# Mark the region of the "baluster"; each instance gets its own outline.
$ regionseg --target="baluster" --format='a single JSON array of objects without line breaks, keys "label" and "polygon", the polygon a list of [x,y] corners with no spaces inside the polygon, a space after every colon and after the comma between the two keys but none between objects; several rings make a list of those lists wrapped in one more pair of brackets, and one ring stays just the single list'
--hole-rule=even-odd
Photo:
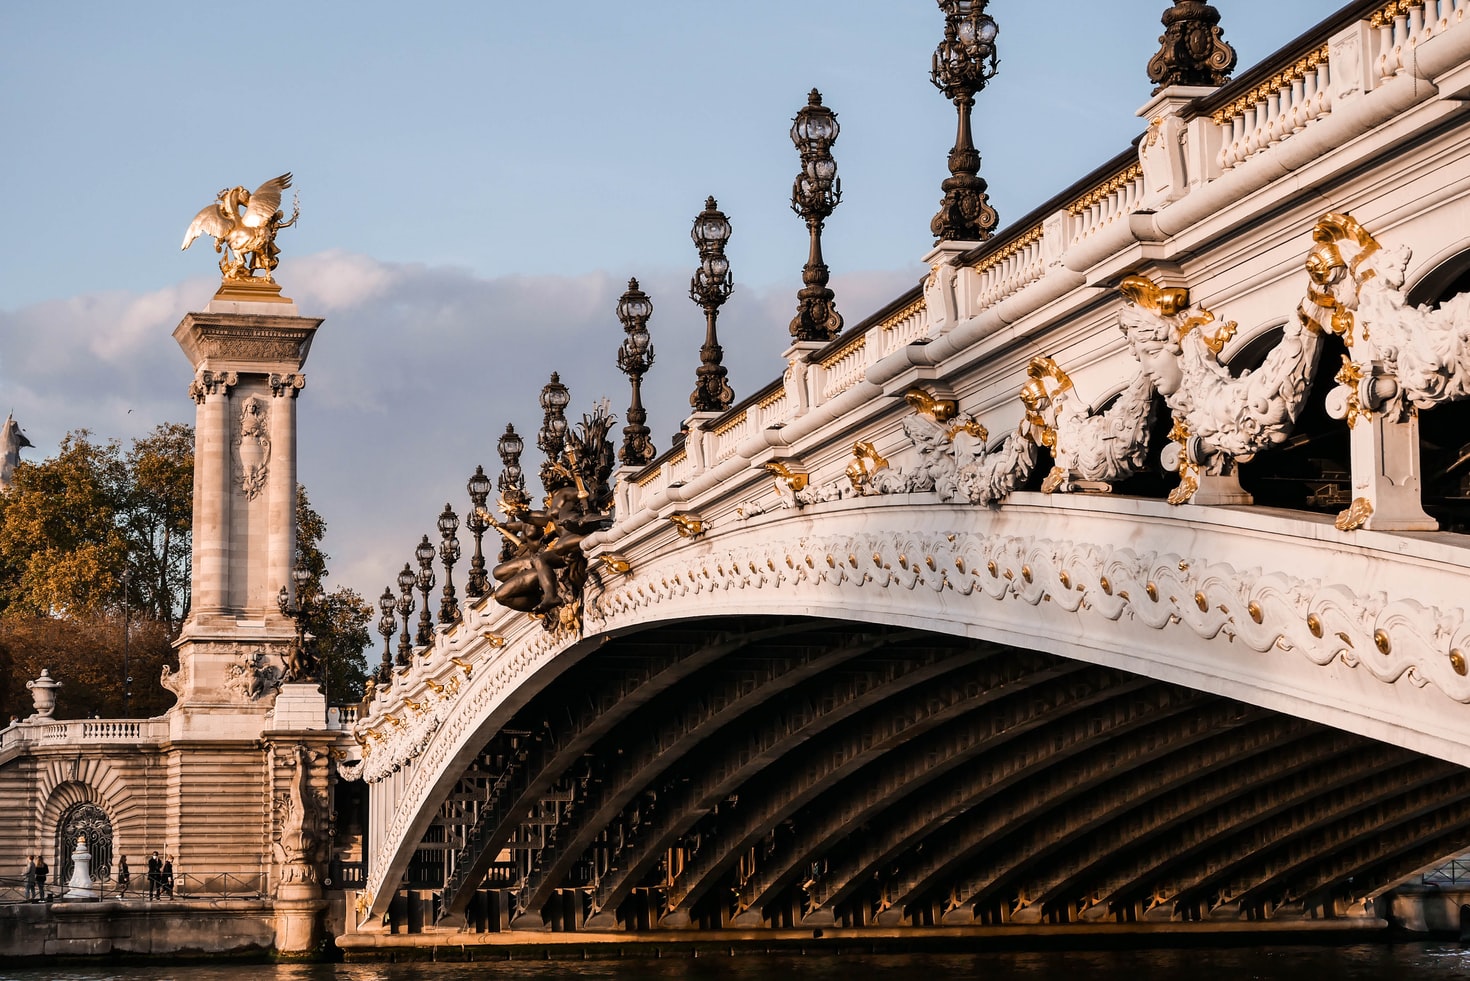
[{"label": "baluster", "polygon": [[1251,121],[1248,134],[1245,141],[1242,159],[1247,159],[1261,148],[1266,120],[1265,116],[1266,108],[1265,103],[1257,101],[1250,106]]},{"label": "baluster", "polygon": [[1393,56],[1393,34],[1394,30],[1393,21],[1388,18],[1383,18],[1380,22],[1378,35],[1379,55],[1376,61],[1379,78],[1385,78],[1394,73],[1390,63]]},{"label": "baluster", "polygon": [[1292,77],[1289,91],[1291,105],[1290,122],[1292,133],[1300,132],[1310,120],[1309,105],[1306,96],[1306,75],[1294,73]]},{"label": "baluster", "polygon": [[1405,39],[1406,46],[1411,46],[1421,40],[1426,24],[1425,9],[1422,3],[1409,7],[1407,12],[1408,16],[1407,33]]},{"label": "baluster", "polygon": [[1228,169],[1236,165],[1242,159],[1243,147],[1247,131],[1247,118],[1244,112],[1239,112],[1230,120],[1231,130],[1231,137],[1226,146],[1222,151],[1222,169]]},{"label": "baluster", "polygon": [[1268,109],[1267,116],[1269,121],[1266,141],[1268,145],[1275,145],[1283,139],[1286,131],[1286,125],[1285,116],[1288,108],[1284,103],[1282,88],[1277,87],[1277,80],[1273,80],[1267,98]]}]

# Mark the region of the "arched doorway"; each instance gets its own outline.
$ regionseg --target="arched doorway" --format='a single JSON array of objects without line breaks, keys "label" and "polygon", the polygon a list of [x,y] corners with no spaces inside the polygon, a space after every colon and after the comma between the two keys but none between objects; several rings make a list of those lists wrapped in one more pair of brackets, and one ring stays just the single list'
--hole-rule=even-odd
[{"label": "arched doorway", "polygon": [[90,802],[84,802],[72,806],[63,815],[57,826],[54,883],[63,888],[70,881],[73,869],[72,855],[78,838],[83,838],[92,857],[91,872],[93,879],[100,881],[110,878],[112,869],[113,831],[110,819],[102,808]]}]

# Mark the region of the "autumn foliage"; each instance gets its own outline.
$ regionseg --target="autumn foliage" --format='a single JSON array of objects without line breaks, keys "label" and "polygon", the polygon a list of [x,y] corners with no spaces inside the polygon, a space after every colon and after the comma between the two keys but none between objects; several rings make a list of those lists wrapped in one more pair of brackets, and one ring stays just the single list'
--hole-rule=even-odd
[{"label": "autumn foliage", "polygon": [[[59,694],[57,718],[147,716],[163,713],[174,699],[160,684],[163,665],[178,665],[172,646],[189,611],[194,431],[187,425],[163,424],[125,449],[117,441],[96,442],[86,430],[67,434],[56,457],[37,463],[23,461],[14,471],[10,492],[0,496],[0,727],[12,715],[24,718],[34,710],[25,684],[45,668],[64,685]],[[319,549],[326,522],[309,506],[304,489],[298,489],[298,555],[313,577],[302,593],[314,598],[307,630],[318,639],[318,653],[330,668],[331,701],[339,704],[361,694],[371,609],[350,588],[324,589],[327,556]],[[128,674],[133,680],[124,705],[124,621]]]}]

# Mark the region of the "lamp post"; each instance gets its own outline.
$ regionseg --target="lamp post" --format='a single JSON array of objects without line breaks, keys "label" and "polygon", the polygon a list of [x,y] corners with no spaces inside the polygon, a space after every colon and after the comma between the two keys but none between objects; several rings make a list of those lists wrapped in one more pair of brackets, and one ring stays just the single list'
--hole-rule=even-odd
[{"label": "lamp post", "polygon": [[931,222],[931,230],[937,240],[988,241],[998,223],[998,215],[988,202],[986,181],[978,176],[981,160],[971,137],[971,114],[975,96],[996,73],[998,62],[995,41],[999,27],[986,12],[987,0],[937,0],[945,16],[945,36],[933,54],[931,80],[955,104],[958,116],[957,138],[947,160],[951,176],[942,182],[943,198],[940,209]]},{"label": "lamp post", "polygon": [[[529,497],[525,487],[524,474],[520,464],[520,458],[524,448],[524,442],[511,424],[507,424],[505,433],[498,440],[497,449],[503,468],[497,482],[500,508],[509,517],[513,518],[529,506]],[[509,538],[503,538],[500,553],[501,562],[510,559],[515,547]]]},{"label": "lamp post", "polygon": [[397,583],[400,593],[395,609],[402,620],[402,631],[399,637],[396,665],[401,668],[407,668],[411,662],[412,640],[410,630],[410,619],[415,607],[413,592],[418,579],[407,561],[397,577]]},{"label": "lamp post", "polygon": [[130,718],[130,692],[132,679],[130,672],[130,592],[131,571],[129,565],[125,565],[122,576],[123,626],[122,639],[124,684],[123,695],[123,718]]},{"label": "lamp post", "polygon": [[290,653],[287,659],[283,680],[287,682],[297,682],[310,681],[315,673],[315,667],[307,649],[307,622],[309,615],[309,603],[303,595],[303,590],[311,575],[299,561],[291,573],[292,587],[282,585],[277,596],[278,609],[284,616],[293,621],[295,628],[295,635]]},{"label": "lamp post", "polygon": [[[643,466],[652,460],[656,454],[646,422],[647,414],[641,402],[641,379],[654,362],[654,351],[647,326],[653,307],[650,299],[639,287],[638,280],[629,279],[628,288],[617,303],[617,315],[627,335],[618,350],[618,367],[629,377],[631,384],[631,402],[627,414],[627,425],[623,428],[624,440],[619,453],[620,462],[629,466]],[[711,319],[709,331],[713,334],[713,323]]]},{"label": "lamp post", "polygon": [[483,534],[489,527],[484,511],[492,485],[482,466],[477,465],[476,471],[467,481],[467,491],[473,506],[466,517],[466,526],[473,535],[475,546],[465,590],[467,599],[478,599],[488,594],[489,590],[486,563],[482,549]]},{"label": "lamp post", "polygon": [[543,410],[543,424],[537,435],[537,445],[546,455],[547,460],[543,463],[540,473],[543,485],[548,494],[552,491],[554,467],[559,461],[563,451],[568,427],[564,412],[570,401],[569,390],[560,382],[558,372],[553,372],[548,383],[541,391],[539,402]]},{"label": "lamp post", "polygon": [[448,502],[438,519],[437,526],[441,536],[441,542],[438,554],[444,565],[445,576],[439,613],[439,624],[444,627],[461,621],[461,613],[458,607],[452,576],[452,568],[461,555],[460,545],[456,535],[459,525],[459,519]]},{"label": "lamp post", "polygon": [[840,333],[844,322],[834,305],[834,295],[828,287],[829,271],[823,260],[820,238],[824,223],[841,201],[841,186],[830,150],[840,132],[835,113],[823,105],[820,92],[814,88],[809,95],[808,103],[794,118],[790,135],[800,154],[802,168],[793,184],[791,208],[807,222],[810,239],[809,258],[803,270],[803,287],[798,294],[798,311],[790,326],[790,334],[799,341],[829,341]]},{"label": "lamp post", "polygon": [[419,571],[414,582],[422,597],[422,604],[415,641],[417,646],[427,647],[432,641],[433,620],[429,607],[429,593],[436,584],[432,564],[436,551],[428,536],[424,535],[421,542],[415,549],[415,556],[419,564]]},{"label": "lamp post", "polygon": [[717,207],[716,200],[710,195],[703,210],[694,220],[691,236],[700,254],[700,265],[691,280],[689,297],[703,308],[706,320],[705,340],[700,350],[701,363],[696,372],[697,382],[689,401],[695,412],[719,412],[729,408],[735,397],[727,381],[727,371],[722,364],[723,351],[717,340],[716,323],[719,308],[727,299],[734,287],[728,259],[724,255],[725,244],[731,235],[732,227],[726,216]]},{"label": "lamp post", "polygon": [[384,641],[384,647],[382,659],[376,674],[377,685],[385,689],[391,684],[393,663],[392,658],[391,642],[396,628],[396,602],[391,587],[386,587],[379,601],[379,607],[381,614],[377,628]]}]

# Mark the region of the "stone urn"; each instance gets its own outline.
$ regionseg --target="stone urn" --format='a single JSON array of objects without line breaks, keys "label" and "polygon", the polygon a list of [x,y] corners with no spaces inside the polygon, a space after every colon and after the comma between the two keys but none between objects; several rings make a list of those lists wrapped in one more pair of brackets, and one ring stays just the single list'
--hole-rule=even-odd
[{"label": "stone urn", "polygon": [[101,894],[100,888],[91,876],[90,869],[92,858],[84,837],[79,835],[75,849],[72,854],[73,872],[62,898],[68,900],[99,899]]},{"label": "stone urn", "polygon": [[32,693],[35,711],[32,719],[47,719],[51,718],[55,709],[57,696],[56,689],[62,687],[62,683],[50,677],[48,669],[43,668],[39,678],[27,682],[26,686]]}]

